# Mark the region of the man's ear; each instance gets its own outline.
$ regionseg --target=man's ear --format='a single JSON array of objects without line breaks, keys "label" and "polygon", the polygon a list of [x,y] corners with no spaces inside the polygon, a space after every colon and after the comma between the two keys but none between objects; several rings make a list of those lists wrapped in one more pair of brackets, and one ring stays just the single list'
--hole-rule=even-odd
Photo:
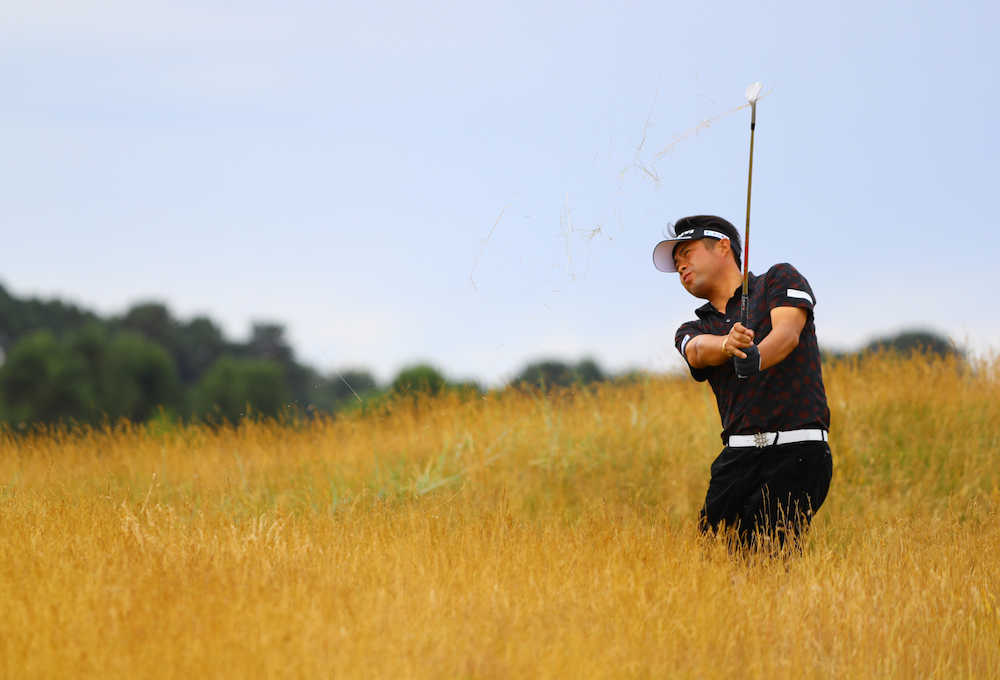
[{"label": "man's ear", "polygon": [[726,238],[718,239],[714,244],[714,248],[718,250],[722,255],[728,254],[731,250],[731,243],[730,239]]}]

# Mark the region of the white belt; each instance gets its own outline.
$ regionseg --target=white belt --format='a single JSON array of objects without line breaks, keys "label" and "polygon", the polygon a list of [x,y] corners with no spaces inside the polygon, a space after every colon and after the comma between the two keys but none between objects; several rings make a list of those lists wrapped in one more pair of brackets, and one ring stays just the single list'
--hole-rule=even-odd
[{"label": "white belt", "polygon": [[818,429],[798,429],[798,430],[775,432],[766,432],[747,435],[731,435],[728,441],[728,447],[763,447],[778,444],[783,444],[807,441],[828,441],[828,434],[826,430]]}]

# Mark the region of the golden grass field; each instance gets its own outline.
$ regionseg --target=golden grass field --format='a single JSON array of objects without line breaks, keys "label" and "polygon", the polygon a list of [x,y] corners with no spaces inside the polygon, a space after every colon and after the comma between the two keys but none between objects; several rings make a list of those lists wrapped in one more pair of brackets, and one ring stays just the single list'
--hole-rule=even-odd
[{"label": "golden grass field", "polygon": [[883,358],[825,366],[832,415],[833,484],[800,557],[734,559],[721,542],[699,537],[694,522],[720,445],[718,416],[708,387],[681,377],[545,397],[508,391],[476,399],[446,397],[420,403],[397,402],[390,412],[291,424],[248,422],[238,428],[124,426],[89,432],[48,431],[0,438],[0,674],[4,677],[121,677],[640,678],[1000,678],[1000,361],[986,361],[970,372],[953,362]]}]

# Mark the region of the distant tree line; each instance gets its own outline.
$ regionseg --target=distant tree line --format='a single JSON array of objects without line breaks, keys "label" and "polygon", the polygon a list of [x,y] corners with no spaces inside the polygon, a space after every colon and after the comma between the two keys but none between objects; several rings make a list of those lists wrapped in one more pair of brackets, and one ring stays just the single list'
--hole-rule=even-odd
[{"label": "distant tree line", "polygon": [[237,420],[246,413],[248,403],[254,414],[276,416],[289,407],[333,411],[349,398],[363,397],[377,388],[372,374],[361,369],[327,377],[297,361],[280,324],[255,323],[246,343],[228,340],[216,323],[203,315],[184,322],[174,317],[166,306],[157,302],[137,303],[120,316],[105,318],[57,300],[17,299],[0,285],[0,420],[16,423],[69,420],[90,423],[127,418],[134,421],[144,421],[161,413],[189,418]]},{"label": "distant tree line", "polygon": [[923,329],[913,329],[873,339],[857,351],[824,351],[825,359],[863,358],[876,353],[890,352],[905,355],[909,355],[916,352],[938,357],[952,357],[965,358],[967,353],[953,342],[931,330]]},{"label": "distant tree line", "polygon": [[[0,286],[0,422],[14,423],[51,423],[65,421],[94,424],[124,418],[138,422],[160,417],[234,422],[249,414],[274,417],[290,411],[299,414],[331,413],[399,395],[434,394],[450,389],[479,394],[483,389],[474,382],[451,382],[435,367],[420,363],[403,369],[387,385],[378,385],[372,373],[362,368],[324,374],[297,360],[280,323],[253,323],[247,342],[229,341],[215,322],[202,315],[186,321],[175,318],[165,304],[153,302],[136,303],[120,316],[104,317],[58,300],[18,299]],[[527,365],[510,384],[541,389],[586,385],[609,378],[592,359],[573,364],[552,359]]]},{"label": "distant tree line", "polygon": [[[425,363],[406,367],[386,385],[380,385],[365,368],[323,373],[297,360],[285,337],[284,326],[274,323],[253,323],[248,341],[229,341],[215,322],[201,315],[187,321],[176,319],[164,304],[150,301],[133,305],[124,314],[107,318],[58,300],[16,299],[0,284],[0,421],[13,424],[73,422],[94,424],[126,418],[137,423],[159,417],[234,422],[247,415],[268,416],[332,413],[409,395],[436,394],[449,389],[477,395],[483,390],[476,382],[451,382],[436,368]],[[512,388],[536,390],[582,387],[610,380],[623,381],[642,379],[642,372],[609,375],[591,358],[574,363],[549,358],[528,364],[508,383]],[[915,331],[873,341],[866,350],[891,348],[903,351],[922,349],[941,354],[960,353],[950,342],[930,332]],[[827,357],[842,357],[845,353],[827,353]]]}]

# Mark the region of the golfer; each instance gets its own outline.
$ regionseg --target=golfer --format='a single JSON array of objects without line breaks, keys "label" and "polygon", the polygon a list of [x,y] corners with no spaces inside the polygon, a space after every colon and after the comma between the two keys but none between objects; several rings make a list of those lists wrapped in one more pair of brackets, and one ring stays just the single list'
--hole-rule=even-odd
[{"label": "golfer", "polygon": [[678,273],[684,290],[707,303],[695,309],[696,319],[680,325],[674,341],[696,381],[708,381],[715,395],[722,424],[723,449],[711,466],[711,476],[699,524],[702,531],[732,529],[740,547],[779,547],[788,541],[795,545],[826,497],[832,475],[832,458],[828,443],[829,417],[813,315],[816,300],[808,281],[789,263],[773,265],[762,277],[749,273],[749,301],[746,327],[740,321],[742,279],[739,234],[733,225],[719,216],[701,215],[682,218],[674,226],[674,237],[656,244],[653,255],[655,266],[662,271]]}]

